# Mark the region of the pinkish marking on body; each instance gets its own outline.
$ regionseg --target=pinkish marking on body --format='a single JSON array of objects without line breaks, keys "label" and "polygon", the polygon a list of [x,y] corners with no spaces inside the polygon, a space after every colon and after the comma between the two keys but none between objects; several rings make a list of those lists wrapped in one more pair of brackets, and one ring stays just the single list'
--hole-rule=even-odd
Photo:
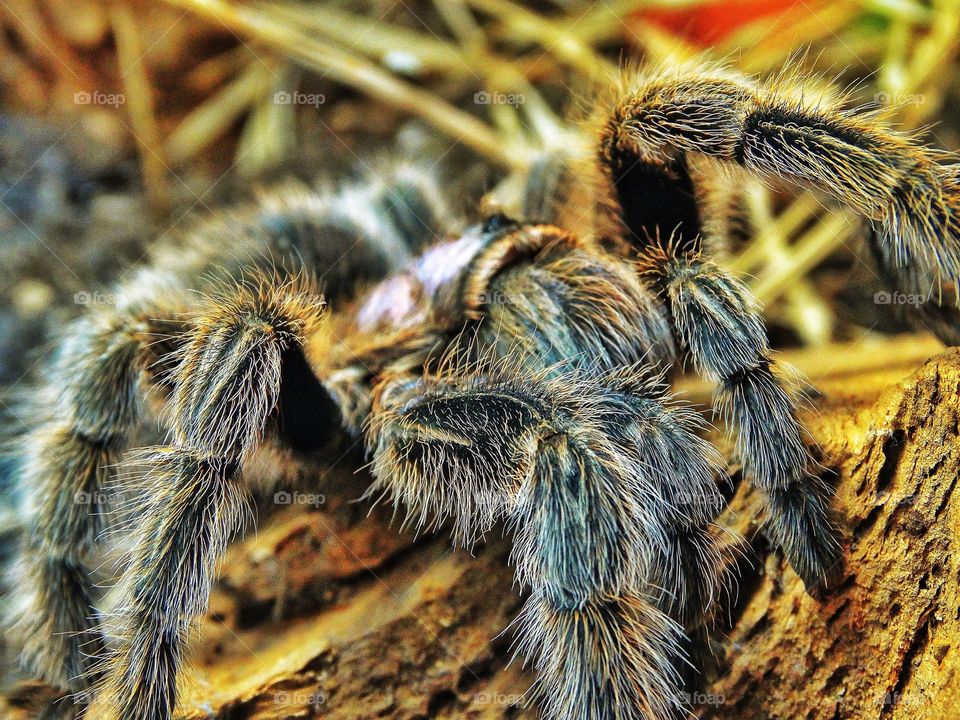
[{"label": "pinkish marking on body", "polygon": [[438,289],[455,280],[482,247],[482,239],[477,231],[469,231],[458,239],[441,243],[427,250],[406,269],[382,282],[375,287],[357,314],[357,323],[361,329],[368,330],[381,326],[406,327],[422,320],[430,300]]}]

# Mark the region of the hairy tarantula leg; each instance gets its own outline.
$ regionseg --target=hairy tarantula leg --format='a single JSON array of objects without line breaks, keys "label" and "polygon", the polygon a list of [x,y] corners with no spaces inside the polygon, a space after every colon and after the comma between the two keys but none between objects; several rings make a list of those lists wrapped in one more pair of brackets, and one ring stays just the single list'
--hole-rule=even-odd
[{"label": "hairy tarantula leg", "polygon": [[830,491],[810,473],[811,461],[796,414],[794,402],[774,373],[764,325],[747,289],[740,282],[694,254],[677,253],[669,246],[650,245],[641,257],[640,271],[666,298],[676,324],[677,330],[699,370],[720,384],[714,401],[719,412],[737,426],[737,447],[747,474],[761,487],[770,508],[769,533],[809,588],[833,580],[842,571],[841,552],[836,530],[828,516]]},{"label": "hairy tarantula leg", "polygon": [[718,589],[721,562],[720,551],[708,528],[725,504],[714,479],[722,475],[721,458],[712,445],[697,434],[703,424],[695,412],[670,400],[666,385],[659,382],[638,382],[635,372],[628,370],[614,373],[604,379],[604,411],[601,420],[605,431],[625,455],[641,459],[645,474],[649,477],[648,492],[659,492],[665,544],[655,546],[656,559],[651,565],[648,585],[658,598],[658,605],[681,624],[691,625],[708,615]]},{"label": "hairy tarantula leg", "polygon": [[[960,305],[942,300],[952,297],[956,300],[956,288],[931,287],[928,278],[919,277],[909,269],[898,268],[891,254],[893,250],[888,243],[884,243],[880,234],[875,228],[870,228],[867,234],[869,247],[885,284],[885,292],[895,291],[911,297],[916,301],[907,306],[895,305],[892,309],[908,323],[922,330],[930,330],[946,344],[952,346],[960,345]],[[960,196],[960,164],[943,166],[948,195]]]},{"label": "hairy tarantula leg", "polygon": [[[590,367],[594,373],[629,367],[628,378],[637,366],[668,368],[674,364],[675,351],[671,328],[664,305],[640,283],[633,266],[605,253],[597,253],[563,233],[537,224],[507,228],[502,236],[491,241],[477,257],[463,298],[468,313],[484,318],[475,337],[501,357],[526,356],[525,363],[558,367]],[[712,478],[719,475],[715,451],[691,432],[689,418],[682,411],[666,407],[664,386],[639,386],[634,383],[615,407],[608,408],[602,418],[608,435],[620,444],[625,455],[658,458],[648,469],[660,475],[649,491],[663,497],[663,519],[671,527],[666,540],[672,551],[663,560],[684,559],[678,566],[659,566],[652,581],[662,606],[680,621],[691,620],[709,604],[715,585],[703,572],[695,578],[698,561],[713,556],[704,532],[708,522],[723,504]],[[472,340],[460,357],[469,357]]]},{"label": "hairy tarantula leg", "polygon": [[614,196],[607,216],[620,212],[619,224],[632,231],[644,221],[630,210],[645,190],[641,175],[652,167],[665,176],[685,166],[685,154],[700,154],[743,167],[764,177],[779,178],[826,191],[875,223],[893,270],[915,272],[931,283],[938,278],[953,282],[960,278],[960,191],[949,168],[937,163],[935,153],[882,126],[876,119],[840,109],[831,101],[813,104],[794,91],[779,93],[776,84],[756,84],[734,74],[717,71],[684,73],[674,69],[644,76],[627,86],[613,111],[601,129],[598,152],[607,187]]},{"label": "hairy tarantula leg", "polygon": [[438,179],[432,170],[410,162],[399,162],[384,169],[377,168],[365,179],[374,198],[371,205],[385,216],[409,250],[414,254],[418,254],[437,241],[442,240],[457,228],[452,213],[447,205]]},{"label": "hairy tarantula leg", "polygon": [[[401,383],[385,392],[385,401],[371,428],[370,443],[374,450],[375,488],[407,507],[410,519],[420,526],[452,516],[455,541],[468,545],[504,516],[516,532],[514,559],[520,584],[533,592],[518,619],[518,650],[533,661],[540,673],[536,691],[547,718],[635,720],[672,717],[686,708],[679,668],[684,663],[682,629],[659,605],[682,613],[712,594],[717,570],[716,550],[708,537],[688,537],[704,530],[720,502],[713,481],[713,452],[693,434],[692,417],[663,404],[663,390],[632,369],[595,379],[578,373],[549,380],[542,376],[469,377]],[[684,560],[696,568],[679,572],[669,551],[684,546]]]},{"label": "hairy tarantula leg", "polygon": [[223,213],[211,214],[191,226],[188,232],[174,236],[151,251],[151,270],[161,270],[180,277],[184,285],[196,289],[208,272],[218,277],[239,277],[252,269],[296,275],[304,271],[313,272],[326,300],[335,305],[352,298],[358,290],[405,268],[425,246],[457,229],[433,173],[410,163],[391,163],[351,182],[315,188],[294,180],[258,193],[256,200]]},{"label": "hairy tarantula leg", "polygon": [[118,307],[98,306],[70,326],[54,363],[53,374],[26,410],[39,419],[37,426],[21,440],[17,450],[29,517],[25,551],[16,570],[23,601],[13,608],[12,632],[21,639],[24,664],[56,686],[78,692],[89,686],[92,664],[103,648],[103,640],[93,605],[98,595],[86,564],[98,541],[108,503],[106,488],[131,429],[139,418],[143,376],[154,376],[152,365],[164,348],[157,338],[172,330],[168,322],[154,319],[158,314],[173,317],[177,311],[147,303],[132,303]]},{"label": "hairy tarantula leg", "polygon": [[268,422],[277,415],[285,360],[290,353],[299,353],[321,318],[323,302],[308,289],[289,284],[278,287],[265,281],[258,287],[239,287],[235,295],[214,300],[209,312],[197,318],[174,375],[172,447],[160,449],[149,458],[154,467],[147,479],[152,482],[146,493],[152,498],[136,530],[136,539],[118,587],[119,605],[112,611],[108,628],[119,640],[103,661],[104,680],[90,712],[99,720],[165,720],[172,716],[177,696],[176,681],[190,628],[207,603],[217,561],[232,533],[239,527],[245,498],[237,482],[245,461],[260,442]]}]

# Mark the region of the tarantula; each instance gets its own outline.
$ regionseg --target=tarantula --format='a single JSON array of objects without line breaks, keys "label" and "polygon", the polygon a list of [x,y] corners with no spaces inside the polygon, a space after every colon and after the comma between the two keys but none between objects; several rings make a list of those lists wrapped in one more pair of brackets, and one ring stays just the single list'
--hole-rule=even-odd
[{"label": "tarantula", "polygon": [[[544,718],[657,720],[689,712],[682,686],[685,628],[708,613],[719,586],[720,551],[709,530],[722,504],[718,453],[698,434],[697,414],[670,399],[667,374],[685,357],[716,384],[716,410],[732,425],[745,475],[759,487],[769,508],[768,534],[810,589],[839,575],[843,550],[829,514],[830,490],[817,477],[791,395],[775,373],[764,326],[746,287],[705,258],[704,249],[723,244],[721,206],[734,168],[826,192],[864,215],[873,224],[870,242],[883,269],[905,289],[947,287],[960,276],[958,168],[876,121],[808,90],[802,80],[753,81],[722,69],[684,66],[628,74],[597,107],[592,161],[573,170],[549,161],[528,177],[521,218],[495,213],[459,227],[431,176],[408,165],[328,192],[290,185],[249,206],[206,219],[186,235],[162,244],[150,263],[119,288],[115,306],[98,306],[67,329],[48,385],[35,392],[36,427],[19,444],[22,484],[34,499],[19,579],[22,602],[14,627],[29,669],[88,700],[88,718],[170,719],[190,628],[207,603],[218,557],[242,520],[253,462],[270,448],[292,463],[321,451],[342,431],[365,439],[374,479],[368,495],[386,495],[422,527],[449,521],[455,543],[468,546],[499,521],[512,530],[517,581],[529,595],[517,621],[518,649],[537,669],[536,693]],[[169,443],[134,454],[143,474],[123,490],[136,509],[128,555],[110,607],[103,610],[89,567],[111,517],[104,507],[74,501],[115,487],[119,460],[149,392],[169,424]],[[952,340],[955,326],[945,321],[939,329]]]}]

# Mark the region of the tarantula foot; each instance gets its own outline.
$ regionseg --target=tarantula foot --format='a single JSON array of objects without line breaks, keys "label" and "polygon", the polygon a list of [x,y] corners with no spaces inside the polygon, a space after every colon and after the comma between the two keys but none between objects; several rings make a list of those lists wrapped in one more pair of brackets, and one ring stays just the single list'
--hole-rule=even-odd
[{"label": "tarantula foot", "polygon": [[830,494],[827,486],[821,483],[794,483],[784,488],[773,488],[766,491],[770,506],[777,509],[768,522],[766,532],[773,542],[781,547],[789,564],[801,578],[810,594],[815,596],[838,584],[844,573],[843,550],[838,530],[829,518],[828,511]]}]

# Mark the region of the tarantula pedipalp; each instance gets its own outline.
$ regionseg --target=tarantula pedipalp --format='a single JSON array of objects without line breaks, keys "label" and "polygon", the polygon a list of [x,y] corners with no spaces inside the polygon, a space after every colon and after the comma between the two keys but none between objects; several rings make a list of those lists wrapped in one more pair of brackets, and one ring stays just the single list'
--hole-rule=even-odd
[{"label": "tarantula pedipalp", "polygon": [[[721,471],[713,450],[698,435],[694,415],[670,400],[662,375],[684,355],[717,383],[716,408],[733,424],[743,465],[770,505],[769,533],[808,587],[827,581],[840,570],[840,546],[828,516],[829,491],[813,476],[793,402],[772,369],[765,329],[746,289],[701,255],[702,234],[722,225],[706,222],[711,182],[704,158],[826,190],[875,221],[874,245],[886,270],[914,288],[960,277],[957,169],[872,121],[830,105],[810,106],[797,89],[755,83],[717,69],[677,68],[627,77],[599,121],[594,168],[587,172],[597,206],[593,231],[577,236],[540,217],[512,220],[498,214],[456,230],[437,189],[424,174],[402,167],[388,177],[326,194],[288,188],[268,202],[207,220],[180,242],[168,244],[118,295],[124,302],[83,317],[66,334],[52,381],[37,406],[38,426],[22,440],[22,483],[38,494],[20,573],[23,602],[16,626],[30,668],[80,696],[93,686],[89,718],[170,718],[191,622],[206,606],[217,558],[237,527],[245,501],[244,472],[267,443],[297,457],[320,451],[340,429],[365,438],[376,479],[369,492],[385,494],[423,525],[451,518],[455,540],[466,545],[500,519],[514,530],[517,577],[530,594],[518,620],[519,650],[535,663],[545,718],[662,719],[687,710],[681,677],[683,626],[706,614],[717,589],[718,550],[707,530],[722,502],[713,478]],[[102,624],[88,564],[110,515],[72,501],[78,491],[94,497],[108,486],[148,388],[155,388],[170,422],[170,444],[147,452],[149,496],[141,496],[130,555]],[[303,273],[323,275],[332,314],[328,310]],[[378,284],[354,306],[349,302],[361,281]],[[287,256],[292,272],[256,270]],[[583,217],[585,208],[560,208],[559,215]],[[528,188],[550,185],[533,177]],[[215,267],[222,279],[204,278]]]}]

